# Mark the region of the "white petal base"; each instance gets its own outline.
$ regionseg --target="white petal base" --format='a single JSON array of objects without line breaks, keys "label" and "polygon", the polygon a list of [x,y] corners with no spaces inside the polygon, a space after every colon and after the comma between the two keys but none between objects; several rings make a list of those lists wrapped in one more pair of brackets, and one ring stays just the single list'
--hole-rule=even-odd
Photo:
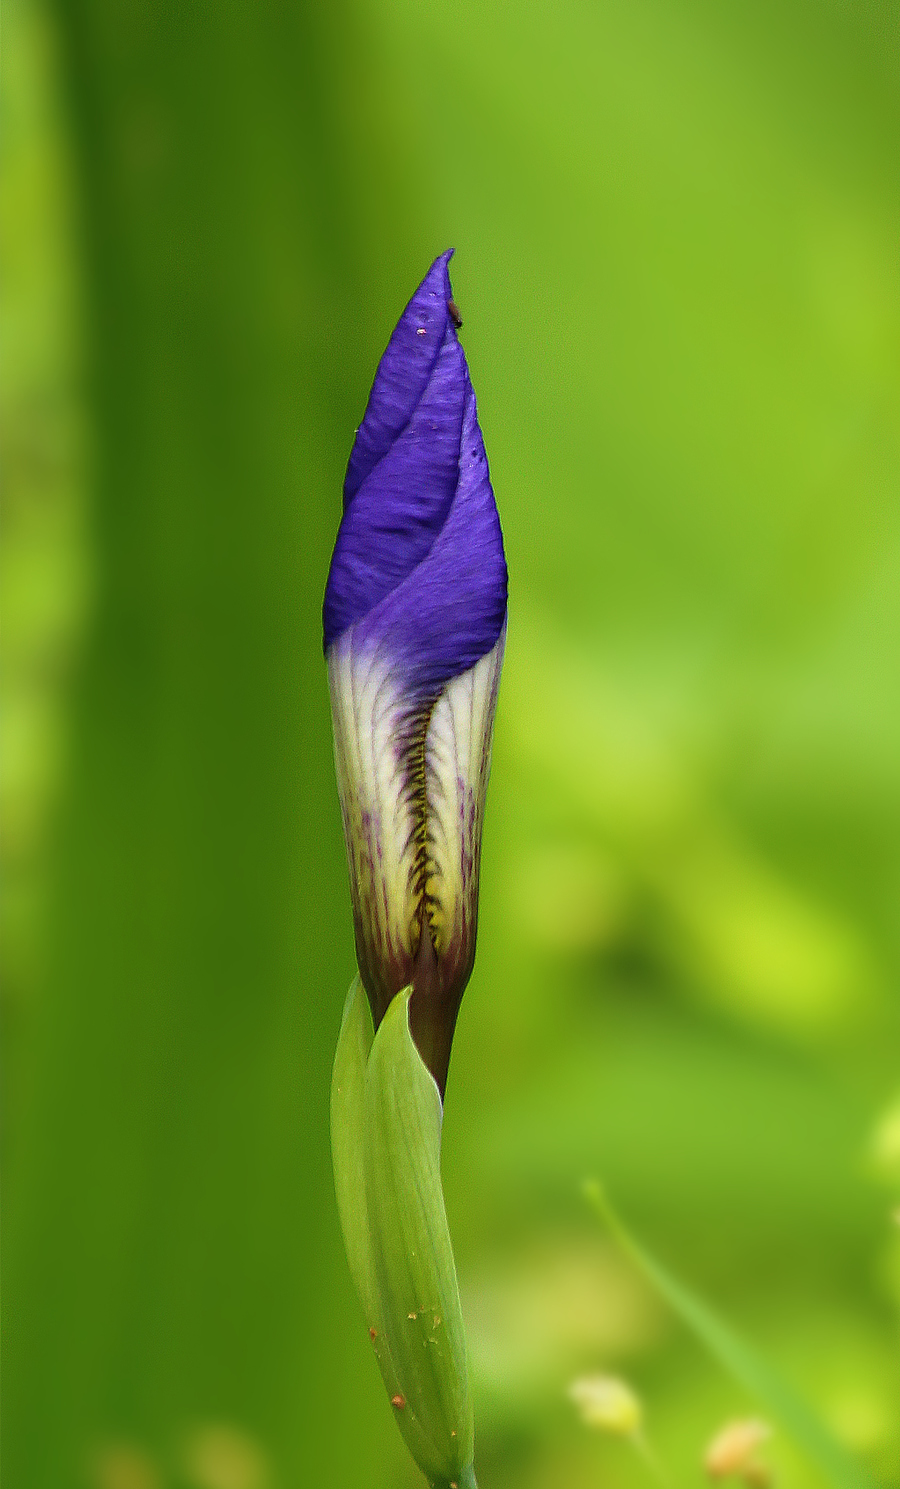
[{"label": "white petal base", "polygon": [[352,626],[328,651],[337,776],[348,853],[360,967],[368,992],[385,1008],[396,990],[410,982],[425,917],[445,986],[467,978],[474,954],[482,821],[490,764],[492,729],[505,641],[505,628],[491,653],[446,685],[430,712],[411,698],[400,671],[380,648],[356,646]]}]

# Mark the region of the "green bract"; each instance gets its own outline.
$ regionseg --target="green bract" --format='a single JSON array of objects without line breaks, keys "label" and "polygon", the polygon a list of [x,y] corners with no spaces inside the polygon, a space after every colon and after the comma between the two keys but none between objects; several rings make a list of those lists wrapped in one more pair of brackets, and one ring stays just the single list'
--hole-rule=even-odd
[{"label": "green bract", "polygon": [[335,1060],[331,1102],[332,1142],[337,1200],[349,1263],[395,1416],[408,1447],[434,1489],[474,1489],[474,1435],[465,1342],[456,1274],[440,1179],[442,1104],[436,1083],[420,1057],[409,1031],[409,988],[395,995],[374,1037],[366,995],[357,976],[348,994]]}]

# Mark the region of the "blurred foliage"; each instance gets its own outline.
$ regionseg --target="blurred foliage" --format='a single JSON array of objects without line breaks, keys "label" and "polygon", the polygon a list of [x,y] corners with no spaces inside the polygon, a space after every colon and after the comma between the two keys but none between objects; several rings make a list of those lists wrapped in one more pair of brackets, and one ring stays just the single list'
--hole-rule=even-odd
[{"label": "blurred foliage", "polygon": [[[586,1172],[601,1175],[647,1242],[779,1367],[884,1488],[900,1485],[900,1167],[897,1132],[900,953],[900,369],[898,9],[887,0],[721,6],[709,0],[425,6],[397,0],[173,6],[13,0],[4,49],[4,684],[7,1475],[21,1489],[269,1489],[415,1483],[383,1401],[339,1243],[326,1132],[330,1062],[354,959],[318,625],[345,459],[385,337],[432,256],[454,242],[454,284],[509,551],[512,612],[485,845],[479,960],[457,1033],[445,1128],[445,1179],[473,1353],[479,1474],[485,1489],[647,1485],[647,1467],[626,1443],[587,1431],[565,1393],[575,1375],[615,1372],[640,1393],[649,1443],[677,1486],[700,1485],[704,1450],[724,1423],[757,1411],[598,1236],[577,1189]],[[784,1489],[820,1482],[776,1430],[765,1455]]]}]

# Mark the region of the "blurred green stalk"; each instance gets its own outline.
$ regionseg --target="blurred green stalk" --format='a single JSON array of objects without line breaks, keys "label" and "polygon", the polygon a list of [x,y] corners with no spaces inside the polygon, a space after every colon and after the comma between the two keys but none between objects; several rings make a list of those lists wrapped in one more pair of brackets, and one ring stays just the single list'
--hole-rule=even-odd
[{"label": "blurred green stalk", "polygon": [[[340,826],[334,799],[319,614],[346,448],[383,330],[377,296],[395,272],[406,282],[425,256],[418,201],[400,184],[415,179],[395,108],[386,124],[370,82],[366,44],[353,7],[252,1],[204,9],[62,0],[42,17],[70,119],[87,320],[94,477],[90,505],[94,611],[69,723],[68,767],[54,845],[41,986],[12,1028],[17,1098],[7,1170],[7,1468],[9,1484],[75,1489],[115,1443],[158,1465],[196,1422],[224,1422],[247,1434],[284,1483],[370,1483],[386,1440],[345,1320],[353,1306],[338,1243],[329,1168],[326,1090],[340,1007],[321,1001],[341,945],[350,967]],[[351,307],[372,305],[363,325]]]}]

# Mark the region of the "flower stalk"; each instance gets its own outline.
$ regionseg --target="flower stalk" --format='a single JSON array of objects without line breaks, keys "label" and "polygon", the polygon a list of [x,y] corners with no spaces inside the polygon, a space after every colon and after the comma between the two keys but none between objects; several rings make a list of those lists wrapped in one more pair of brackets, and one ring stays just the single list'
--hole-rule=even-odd
[{"label": "flower stalk", "polygon": [[434,1486],[474,1486],[472,1419],[459,1295],[439,1176],[442,1106],[458,1010],[475,958],[481,842],[494,716],[506,634],[507,574],[501,531],[447,269],[452,250],[438,257],[405,309],[379,366],[346,471],[343,514],[325,593],[323,619],[334,731],[336,772],[346,842],[359,976],[348,999],[336,1057],[332,1095],[332,1136],[337,1197],[348,1257],[396,1419],[414,1458]]}]

